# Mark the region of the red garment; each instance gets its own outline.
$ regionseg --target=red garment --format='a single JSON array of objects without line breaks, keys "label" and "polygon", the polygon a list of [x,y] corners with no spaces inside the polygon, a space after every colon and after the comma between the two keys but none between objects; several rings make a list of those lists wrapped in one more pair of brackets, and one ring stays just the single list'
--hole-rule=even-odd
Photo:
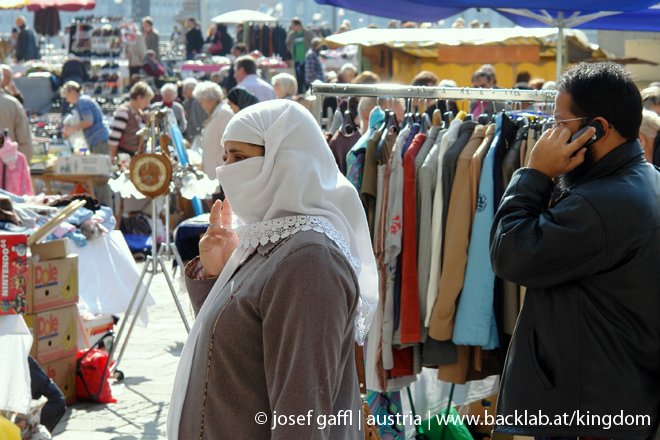
[{"label": "red garment", "polygon": [[161,65],[157,63],[150,62],[152,63],[147,63],[143,64],[142,68],[146,74],[155,77],[159,77],[165,74],[165,71],[162,65]]},{"label": "red garment", "polygon": [[419,302],[417,261],[416,214],[415,158],[427,137],[423,134],[417,134],[414,138],[404,156],[403,166],[404,170],[403,193],[403,234],[402,238],[401,305],[401,318],[400,322],[401,336],[401,343],[404,344],[421,342],[421,333]]},{"label": "red garment", "polygon": [[170,108],[172,107],[173,102],[166,102],[163,100],[162,102],[163,106]]},{"label": "red garment", "polygon": [[393,349],[393,368],[389,372],[391,375],[391,377],[395,377],[408,376],[414,375],[413,347],[409,347],[401,349]]}]

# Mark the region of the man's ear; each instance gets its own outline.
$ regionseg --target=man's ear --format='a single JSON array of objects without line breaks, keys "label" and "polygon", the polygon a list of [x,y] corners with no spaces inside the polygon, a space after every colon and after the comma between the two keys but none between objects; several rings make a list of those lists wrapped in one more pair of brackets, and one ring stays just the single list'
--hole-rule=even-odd
[{"label": "man's ear", "polygon": [[598,122],[602,126],[604,133],[603,137],[606,137],[609,133],[614,127],[610,125],[606,119],[602,117],[597,117],[593,120]]}]

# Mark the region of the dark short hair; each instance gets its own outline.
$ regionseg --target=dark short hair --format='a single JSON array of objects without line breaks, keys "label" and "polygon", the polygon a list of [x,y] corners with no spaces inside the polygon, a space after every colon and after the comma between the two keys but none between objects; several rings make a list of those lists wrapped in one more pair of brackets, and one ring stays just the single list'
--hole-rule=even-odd
[{"label": "dark short hair", "polygon": [[244,55],[236,59],[234,66],[236,71],[237,70],[242,67],[247,75],[256,74],[257,70],[257,65],[255,60],[252,56],[248,55]]},{"label": "dark short hair", "polygon": [[12,33],[18,33],[18,32],[17,28],[13,27],[12,29]]},{"label": "dark short hair", "polygon": [[531,75],[529,72],[525,71],[518,73],[517,77],[516,78],[516,83],[520,83],[524,82],[529,83],[531,80]]},{"label": "dark short hair", "polygon": [[237,50],[239,51],[243,54],[247,53],[247,48],[245,44],[243,43],[238,43],[232,48],[232,52],[233,50]]},{"label": "dark short hair", "polygon": [[439,77],[435,73],[428,71],[422,71],[414,77],[411,85],[416,86],[427,86],[431,83],[433,83],[433,86],[437,85],[439,81]]},{"label": "dark short hair", "polygon": [[144,23],[147,23],[152,26],[153,26],[153,19],[149,16],[147,16],[142,19],[143,24]]},{"label": "dark short hair", "polygon": [[618,131],[621,136],[630,141],[637,139],[642,119],[642,102],[641,95],[630,73],[625,68],[618,64],[610,62],[600,62],[596,63],[580,63],[569,70],[560,79],[557,85],[558,91],[567,93],[571,95],[571,112],[578,117],[587,117],[591,118],[602,117]]},{"label": "dark short hair", "polygon": [[302,22],[298,17],[294,17],[291,22],[292,25],[298,25],[302,26]]}]

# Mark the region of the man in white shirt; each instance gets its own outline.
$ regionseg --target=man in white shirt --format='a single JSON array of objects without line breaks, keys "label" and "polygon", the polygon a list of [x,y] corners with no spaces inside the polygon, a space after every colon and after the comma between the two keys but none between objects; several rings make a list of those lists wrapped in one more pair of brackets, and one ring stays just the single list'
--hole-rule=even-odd
[{"label": "man in white shirt", "polygon": [[257,65],[255,60],[250,54],[237,58],[233,65],[235,70],[234,77],[239,85],[247,89],[257,97],[260,102],[276,99],[276,94],[273,87],[268,83],[256,75],[257,69]]}]

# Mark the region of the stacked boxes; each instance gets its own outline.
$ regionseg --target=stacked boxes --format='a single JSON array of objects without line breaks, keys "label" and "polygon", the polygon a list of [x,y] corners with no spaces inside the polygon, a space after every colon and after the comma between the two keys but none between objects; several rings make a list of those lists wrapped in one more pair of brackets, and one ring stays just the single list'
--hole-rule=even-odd
[{"label": "stacked boxes", "polygon": [[25,308],[27,313],[24,318],[33,335],[34,340],[30,354],[63,392],[68,404],[75,402],[75,379],[78,325],[79,315],[77,306],[78,298],[78,257],[74,254],[69,254],[68,238],[31,247],[33,257],[38,256],[38,261],[28,264],[28,277]]}]

